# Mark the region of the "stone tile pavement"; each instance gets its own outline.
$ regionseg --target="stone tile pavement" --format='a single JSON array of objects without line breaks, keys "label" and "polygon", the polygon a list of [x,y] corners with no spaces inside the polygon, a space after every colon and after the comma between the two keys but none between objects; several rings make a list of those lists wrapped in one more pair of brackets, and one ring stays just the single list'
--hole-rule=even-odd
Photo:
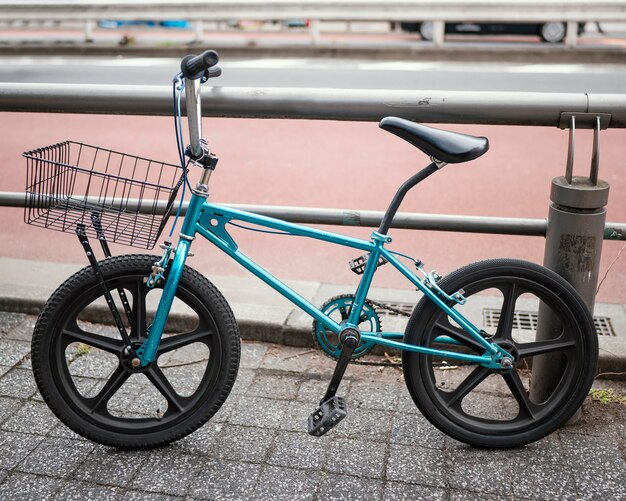
[{"label": "stone tile pavement", "polygon": [[[382,359],[370,358],[371,365],[351,365],[339,393],[348,397],[348,418],[322,439],[310,437],[306,432],[306,419],[323,393],[333,369],[332,361],[309,349],[254,342],[243,342],[241,368],[235,387],[222,409],[209,423],[195,433],[167,447],[153,451],[127,452],[94,444],[72,433],[52,415],[39,395],[30,367],[30,338],[35,318],[21,313],[0,313],[0,499],[181,500],[229,499],[288,500],[497,500],[626,500],[626,412],[616,404],[606,406],[590,401],[585,404],[582,421],[563,428],[544,440],[516,450],[490,451],[474,449],[448,438],[428,423],[412,404],[398,367],[375,364]],[[95,385],[101,375],[84,366],[81,382]],[[621,394],[626,394],[625,382],[599,382]]]}]

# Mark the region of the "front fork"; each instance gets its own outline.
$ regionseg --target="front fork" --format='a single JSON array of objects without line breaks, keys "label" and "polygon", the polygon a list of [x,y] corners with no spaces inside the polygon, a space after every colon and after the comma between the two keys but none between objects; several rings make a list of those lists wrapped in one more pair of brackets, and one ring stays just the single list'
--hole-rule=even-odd
[{"label": "front fork", "polygon": [[196,226],[202,206],[206,200],[206,195],[193,192],[174,254],[174,258],[170,264],[164,262],[165,283],[160,301],[152,324],[148,327],[147,338],[144,342],[136,351],[142,367],[147,366],[157,358],[157,351],[175,296],[189,251],[196,234]]}]

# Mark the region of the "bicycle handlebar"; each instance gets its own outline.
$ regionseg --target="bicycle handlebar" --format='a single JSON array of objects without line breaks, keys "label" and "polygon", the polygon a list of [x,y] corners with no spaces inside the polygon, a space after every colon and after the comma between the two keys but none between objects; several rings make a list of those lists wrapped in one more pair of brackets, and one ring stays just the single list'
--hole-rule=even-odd
[{"label": "bicycle handlebar", "polygon": [[218,67],[219,74],[215,75],[211,74],[210,68],[215,66],[219,61],[219,56],[217,52],[213,50],[208,50],[199,55],[188,55],[183,58],[181,62],[181,71],[184,77],[191,80],[200,79],[204,74],[206,70],[209,70],[209,77],[218,76],[221,72]]}]

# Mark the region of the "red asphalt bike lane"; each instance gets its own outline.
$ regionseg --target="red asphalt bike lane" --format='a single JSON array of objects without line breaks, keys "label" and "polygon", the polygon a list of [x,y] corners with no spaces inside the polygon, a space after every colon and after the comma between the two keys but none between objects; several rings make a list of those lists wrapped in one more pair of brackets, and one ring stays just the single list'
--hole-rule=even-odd
[{"label": "red asphalt bike lane", "polygon": [[[430,161],[413,146],[369,123],[295,120],[204,119],[204,135],[221,160],[211,180],[211,200],[218,203],[260,204],[384,211],[401,183]],[[408,212],[509,217],[546,218],[548,211],[551,179],[564,174],[568,143],[567,132],[552,128],[499,126],[443,126],[448,129],[489,137],[491,148],[483,157],[466,164],[449,165],[410,191],[399,211]],[[25,163],[21,152],[68,139],[167,162],[177,163],[173,119],[162,117],[93,116],[60,114],[0,113],[0,191],[25,191]],[[514,257],[542,263],[545,240],[534,237],[406,230],[391,230],[391,248],[424,260],[427,269],[445,274],[469,262],[493,257]],[[358,251],[302,238],[268,235],[232,228],[240,249],[281,278],[356,285],[358,278],[349,270],[348,261],[358,256]],[[1,256],[44,261],[87,263],[75,236],[24,225],[22,209],[1,208],[0,213]],[[622,222],[626,219],[626,182],[624,174],[624,132],[616,128],[601,133],[600,177],[611,184],[607,221]],[[205,242],[195,241],[189,264],[208,276],[248,273]],[[597,298],[599,302],[626,304],[626,251],[623,252],[604,282]],[[591,154],[591,131],[579,131],[576,138],[575,175],[588,175]],[[381,267],[374,281],[376,286],[406,288],[410,284],[390,267]],[[600,268],[600,279],[625,243],[605,241]],[[322,228],[366,239],[373,229],[326,226]],[[113,254],[143,251],[113,245]],[[193,183],[197,173],[191,173]]]}]

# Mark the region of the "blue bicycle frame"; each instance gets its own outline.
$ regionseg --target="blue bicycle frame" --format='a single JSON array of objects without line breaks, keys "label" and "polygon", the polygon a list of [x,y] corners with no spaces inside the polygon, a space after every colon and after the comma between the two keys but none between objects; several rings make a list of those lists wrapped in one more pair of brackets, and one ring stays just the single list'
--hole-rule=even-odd
[{"label": "blue bicycle frame", "polygon": [[[385,248],[385,244],[391,242],[391,237],[373,231],[370,242],[243,211],[207,202],[205,196],[194,193],[191,198],[188,210],[185,217],[173,260],[169,265],[169,271],[159,305],[153,322],[148,331],[148,337],[144,344],[137,352],[143,366],[155,360],[157,350],[191,244],[198,234],[205,238],[240,264],[322,324],[333,333],[337,334],[346,327],[356,328],[380,257],[385,259],[460,326],[486,351],[480,356],[407,344],[396,339],[404,337],[401,333],[385,332],[361,333],[362,341],[420,353],[475,363],[494,369],[501,368],[499,361],[510,354],[484,337],[480,330],[459,312],[449,306],[441,296],[401,262],[394,254]],[[358,249],[370,254],[356,292],[348,320],[340,325],[319,309],[241,252],[237,244],[228,232],[227,225],[232,221],[239,221],[279,231],[289,235],[301,236]],[[436,342],[458,344],[456,340],[445,336],[436,338]]]}]

